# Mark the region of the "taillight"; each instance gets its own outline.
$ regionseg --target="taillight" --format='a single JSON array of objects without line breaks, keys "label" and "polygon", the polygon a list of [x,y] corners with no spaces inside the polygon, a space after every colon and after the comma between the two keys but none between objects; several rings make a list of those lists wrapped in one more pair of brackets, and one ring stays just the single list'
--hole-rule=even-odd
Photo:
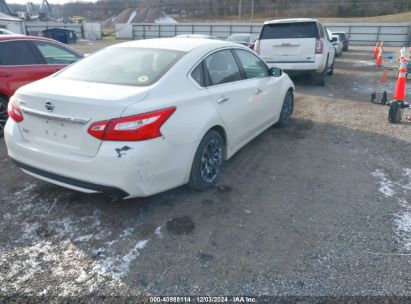
[{"label": "taillight", "polygon": [[254,51],[258,54],[260,54],[260,40],[256,40],[254,47]]},{"label": "taillight", "polygon": [[323,43],[322,39],[318,38],[317,40],[316,38],[315,47],[315,54],[322,54],[323,52]]},{"label": "taillight", "polygon": [[23,114],[21,110],[14,102],[14,100],[10,100],[8,104],[8,110],[7,108],[9,118],[13,119],[14,121],[19,123],[19,122],[23,121]]},{"label": "taillight", "polygon": [[174,112],[177,108],[173,107],[152,112],[109,120],[101,121],[91,124],[88,130],[89,134],[99,139],[109,141],[141,141],[156,138],[162,136],[160,129],[165,122]]}]

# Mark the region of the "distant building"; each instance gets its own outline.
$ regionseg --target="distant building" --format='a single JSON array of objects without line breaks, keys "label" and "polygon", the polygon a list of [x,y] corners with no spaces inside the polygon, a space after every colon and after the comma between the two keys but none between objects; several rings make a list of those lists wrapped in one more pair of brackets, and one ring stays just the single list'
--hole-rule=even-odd
[{"label": "distant building", "polygon": [[5,1],[6,0],[0,0],[0,13],[2,13],[8,15],[13,15],[13,13],[11,9],[10,9]]},{"label": "distant building", "polygon": [[25,28],[23,20],[22,20],[18,18],[7,15],[1,12],[0,13],[0,27],[8,29],[8,30],[17,34],[25,34]]},{"label": "distant building", "polygon": [[110,18],[102,23],[102,28],[104,29],[115,28],[115,24],[147,23],[176,23],[178,22],[166,14],[158,8],[146,8],[138,9],[134,8],[130,8],[125,10],[118,15]]}]

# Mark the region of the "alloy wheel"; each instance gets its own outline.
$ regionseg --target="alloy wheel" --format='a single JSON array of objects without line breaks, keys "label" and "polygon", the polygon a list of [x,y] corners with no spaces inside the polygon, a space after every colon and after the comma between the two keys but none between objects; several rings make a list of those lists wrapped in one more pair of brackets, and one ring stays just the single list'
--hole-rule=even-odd
[{"label": "alloy wheel", "polygon": [[204,182],[208,183],[212,183],[218,176],[221,169],[221,165],[223,160],[223,148],[220,142],[216,139],[212,139],[205,147],[202,154],[201,159],[201,176]]}]

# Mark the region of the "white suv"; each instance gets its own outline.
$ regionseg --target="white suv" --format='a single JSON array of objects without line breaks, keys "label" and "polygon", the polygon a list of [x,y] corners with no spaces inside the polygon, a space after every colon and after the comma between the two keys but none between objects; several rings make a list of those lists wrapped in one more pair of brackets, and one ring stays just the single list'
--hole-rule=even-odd
[{"label": "white suv", "polygon": [[259,38],[256,42],[254,49],[266,62],[271,67],[279,67],[291,74],[309,73],[313,75],[316,84],[324,86],[326,75],[333,75],[335,55],[335,50],[328,33],[323,26],[318,20],[305,18],[300,19],[287,19],[268,21],[265,22],[261,31]]}]

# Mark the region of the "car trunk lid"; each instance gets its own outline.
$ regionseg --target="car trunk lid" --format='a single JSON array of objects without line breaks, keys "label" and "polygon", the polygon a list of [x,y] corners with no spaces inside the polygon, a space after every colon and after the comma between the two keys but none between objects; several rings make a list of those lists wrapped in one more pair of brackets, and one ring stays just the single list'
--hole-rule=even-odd
[{"label": "car trunk lid", "polygon": [[49,78],[45,81],[41,81],[27,87],[17,97],[17,102],[23,113],[24,119],[19,125],[25,140],[36,145],[38,149],[50,149],[58,152],[62,152],[89,157],[95,156],[99,149],[101,141],[91,136],[87,131],[92,122],[120,117],[124,110],[129,106],[144,99],[148,93],[148,87],[124,86],[83,82],[71,80]]}]

